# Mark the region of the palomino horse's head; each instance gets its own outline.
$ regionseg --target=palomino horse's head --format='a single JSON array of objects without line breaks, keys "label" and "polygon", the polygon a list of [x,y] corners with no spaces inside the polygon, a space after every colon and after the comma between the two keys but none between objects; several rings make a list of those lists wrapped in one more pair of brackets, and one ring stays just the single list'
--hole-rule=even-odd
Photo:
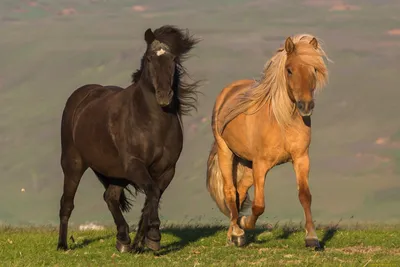
[{"label": "palomino horse's head", "polygon": [[148,46],[144,59],[145,57],[144,63],[148,72],[148,76],[155,90],[156,99],[159,105],[163,107],[168,106],[171,102],[173,98],[174,92],[172,87],[174,79],[175,69],[176,64],[175,60],[176,56],[172,54],[168,45],[157,40],[154,34],[150,28],[145,31],[145,40]]},{"label": "palomino horse's head", "polygon": [[294,43],[291,37],[287,37],[284,48],[287,55],[285,66],[286,72],[286,79],[289,97],[295,104],[301,116],[310,116],[312,113],[315,106],[314,97],[314,93],[318,85],[320,76],[318,72],[325,76],[326,70],[319,51],[319,45],[317,40],[314,36],[311,40],[301,40],[298,42]]}]

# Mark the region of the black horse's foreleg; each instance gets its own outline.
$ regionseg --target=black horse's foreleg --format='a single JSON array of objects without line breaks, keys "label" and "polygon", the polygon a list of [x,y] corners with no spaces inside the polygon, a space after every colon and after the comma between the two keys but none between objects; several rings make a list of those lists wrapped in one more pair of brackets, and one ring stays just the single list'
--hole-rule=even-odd
[{"label": "black horse's foreleg", "polygon": [[153,197],[153,201],[150,212],[148,229],[145,241],[147,246],[155,250],[159,250],[160,244],[161,236],[159,228],[161,223],[159,217],[159,209],[158,209],[161,196],[165,190],[169,185],[173,178],[175,173],[175,165],[162,174],[161,176],[157,178],[156,183],[157,181],[157,186],[160,190],[160,194],[157,199]]},{"label": "black horse's foreleg", "polygon": [[[136,160],[132,160],[129,165],[128,172],[128,179],[136,186],[144,191],[146,198],[142,212],[141,218],[139,223],[138,228],[133,244],[133,249],[138,252],[143,251],[143,243],[145,240],[146,235],[149,230],[149,227],[153,228],[151,217],[155,209],[158,212],[158,205],[161,194],[161,190],[159,188],[157,184],[154,180],[150,175],[145,165],[141,162]],[[158,250],[161,236],[158,230],[158,234],[154,235],[154,244],[150,244],[149,242],[146,242],[150,248],[154,250]],[[157,225],[156,228],[159,229],[159,220],[154,223]]]},{"label": "black horse's foreleg", "polygon": [[121,252],[127,252],[131,250],[130,246],[131,240],[129,234],[129,227],[124,217],[120,208],[120,197],[124,187],[110,184],[104,194],[104,199],[113,217],[115,223],[117,227],[117,234],[116,239],[117,237],[116,246],[117,250]]}]

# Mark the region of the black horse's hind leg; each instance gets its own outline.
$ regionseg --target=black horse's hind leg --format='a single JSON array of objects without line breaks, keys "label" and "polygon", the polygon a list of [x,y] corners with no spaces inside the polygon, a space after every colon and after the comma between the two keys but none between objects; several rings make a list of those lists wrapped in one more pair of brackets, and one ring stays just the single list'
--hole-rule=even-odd
[{"label": "black horse's hind leg", "polygon": [[86,169],[88,168],[84,166],[83,161],[78,153],[75,149],[71,149],[67,153],[63,153],[61,159],[61,163],[64,175],[64,179],[63,194],[61,198],[60,205],[60,211],[59,216],[60,220],[59,237],[57,249],[68,250],[67,240],[68,224],[69,219],[74,208],[74,198],[79,184],[82,176]]},{"label": "black horse's hind leg", "polygon": [[130,244],[131,240],[129,234],[129,227],[124,217],[120,208],[120,198],[121,194],[124,189],[124,187],[110,184],[104,194],[104,199],[107,204],[110,211],[113,217],[115,223],[117,227],[117,234],[116,239],[117,237],[116,246],[117,250],[121,252],[127,252],[131,250]]}]

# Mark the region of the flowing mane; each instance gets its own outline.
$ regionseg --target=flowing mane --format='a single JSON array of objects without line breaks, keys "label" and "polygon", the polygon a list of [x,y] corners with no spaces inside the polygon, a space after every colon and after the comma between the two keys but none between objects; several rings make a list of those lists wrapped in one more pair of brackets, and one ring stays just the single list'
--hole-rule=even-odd
[{"label": "flowing mane", "polygon": [[[186,70],[182,64],[188,57],[188,52],[201,40],[189,35],[189,32],[170,25],[165,25],[155,30],[154,34],[157,40],[167,45],[172,53],[176,56],[176,66],[173,84],[174,97],[178,104],[177,107],[179,115],[188,115],[192,110],[196,110],[198,90],[197,89],[201,81],[195,81],[191,83],[182,81],[184,77],[190,77]],[[132,75],[132,82],[135,83],[139,81],[143,70],[144,55],[141,60],[141,64],[140,69],[136,70]]]},{"label": "flowing mane", "polygon": [[[220,129],[223,130],[230,121],[240,114],[245,113],[255,113],[265,104],[269,105],[270,110],[279,125],[283,128],[291,124],[294,108],[294,104],[289,97],[285,72],[285,65],[287,58],[286,51],[281,47],[272,58],[264,65],[263,76],[260,80],[255,82],[246,92],[238,97],[228,112],[224,122]],[[293,42],[296,46],[296,60],[301,61],[302,64],[308,65],[313,67],[317,70],[316,77],[316,89],[322,89],[328,81],[328,72],[323,58],[329,59],[320,44],[316,50],[308,43],[315,37],[308,34],[298,34],[292,37]]]}]

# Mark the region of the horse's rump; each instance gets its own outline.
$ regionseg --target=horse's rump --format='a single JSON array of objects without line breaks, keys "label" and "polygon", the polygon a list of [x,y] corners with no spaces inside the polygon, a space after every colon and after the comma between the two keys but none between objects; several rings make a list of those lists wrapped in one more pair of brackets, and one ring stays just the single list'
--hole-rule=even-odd
[{"label": "horse's rump", "polygon": [[217,99],[215,108],[213,116],[214,116],[214,124],[217,126],[218,132],[221,135],[223,131],[227,124],[236,117],[229,116],[231,112],[235,107],[241,100],[248,90],[251,90],[250,86],[256,81],[252,80],[239,80],[230,84],[222,90]]}]

